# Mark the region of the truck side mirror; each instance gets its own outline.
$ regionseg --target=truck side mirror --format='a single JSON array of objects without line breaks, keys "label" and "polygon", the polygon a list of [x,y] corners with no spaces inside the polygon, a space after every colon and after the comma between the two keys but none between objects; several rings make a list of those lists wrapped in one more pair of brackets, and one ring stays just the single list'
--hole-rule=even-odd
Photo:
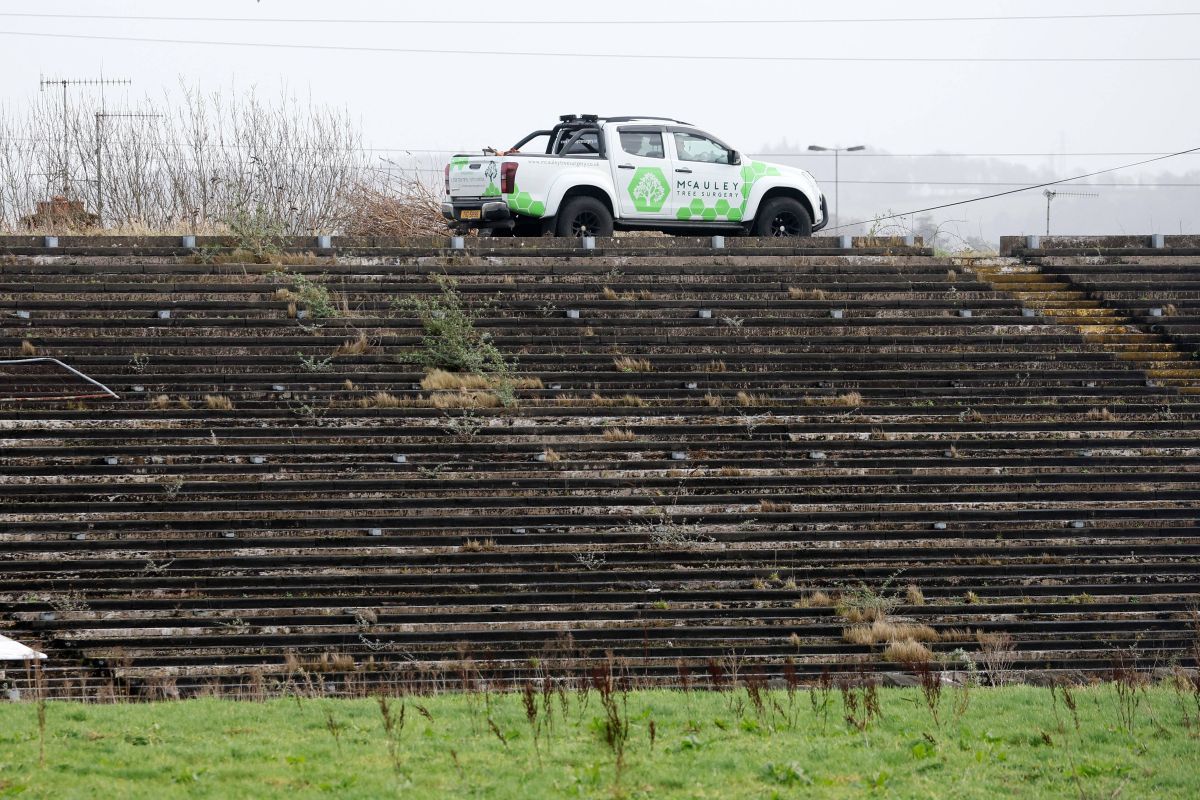
[{"label": "truck side mirror", "polygon": [[741,155],[738,151],[734,150],[730,150],[728,156],[730,165],[740,165],[742,162]]}]

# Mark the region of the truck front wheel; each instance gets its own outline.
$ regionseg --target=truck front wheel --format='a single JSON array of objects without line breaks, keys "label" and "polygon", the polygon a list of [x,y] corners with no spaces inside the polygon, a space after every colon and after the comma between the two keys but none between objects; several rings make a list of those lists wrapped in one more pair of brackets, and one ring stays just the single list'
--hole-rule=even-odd
[{"label": "truck front wheel", "polygon": [[766,202],[760,209],[755,219],[754,228],[755,235],[763,237],[808,237],[812,235],[812,219],[805,207],[797,200],[789,197],[777,197]]},{"label": "truck front wheel", "polygon": [[588,196],[579,196],[571,199],[564,203],[556,217],[556,235],[562,237],[601,236],[612,236],[614,224],[612,215],[604,204],[596,198]]}]

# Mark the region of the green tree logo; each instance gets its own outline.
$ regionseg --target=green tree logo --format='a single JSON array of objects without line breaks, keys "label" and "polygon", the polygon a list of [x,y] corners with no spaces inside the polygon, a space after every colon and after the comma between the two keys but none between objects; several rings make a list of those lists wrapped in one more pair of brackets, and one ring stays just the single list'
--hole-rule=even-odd
[{"label": "green tree logo", "polygon": [[642,212],[658,212],[663,206],[670,191],[670,187],[661,169],[653,167],[642,167],[635,171],[629,185],[628,191],[636,209]]},{"label": "green tree logo", "polygon": [[500,195],[500,189],[495,185],[495,180],[498,174],[498,170],[495,161],[489,161],[484,173],[488,180],[488,185],[482,196],[495,196]]}]

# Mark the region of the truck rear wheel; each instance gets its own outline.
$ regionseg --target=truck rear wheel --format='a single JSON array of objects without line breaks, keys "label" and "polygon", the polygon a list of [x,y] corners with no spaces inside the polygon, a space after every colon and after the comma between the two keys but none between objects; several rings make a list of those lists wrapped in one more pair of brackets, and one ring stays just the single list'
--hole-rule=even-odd
[{"label": "truck rear wheel", "polygon": [[604,204],[598,199],[588,196],[580,196],[568,200],[560,209],[556,219],[556,235],[562,237],[601,236],[612,236],[614,223],[612,215]]},{"label": "truck rear wheel", "polygon": [[755,219],[754,230],[755,235],[765,237],[807,237],[812,235],[812,219],[807,210],[799,201],[789,197],[777,197],[766,202],[760,209]]}]

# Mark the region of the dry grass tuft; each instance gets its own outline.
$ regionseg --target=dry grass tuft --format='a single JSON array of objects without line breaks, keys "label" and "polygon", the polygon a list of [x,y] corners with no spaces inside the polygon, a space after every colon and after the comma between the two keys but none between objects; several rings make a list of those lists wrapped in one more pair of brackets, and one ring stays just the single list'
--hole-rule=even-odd
[{"label": "dry grass tuft", "polygon": [[792,511],[793,506],[789,503],[782,503],[763,498],[759,502],[759,511],[765,513],[779,513]]},{"label": "dry grass tuft", "polygon": [[835,605],[835,601],[830,595],[823,591],[818,590],[810,594],[806,599],[808,605],[815,607],[831,607]]},{"label": "dry grass tuft", "polygon": [[206,408],[210,410],[231,411],[235,407],[232,401],[227,397],[223,395],[205,395],[203,399]]},{"label": "dry grass tuft", "polygon": [[1110,411],[1107,407],[1102,408],[1093,408],[1088,411],[1086,415],[1087,419],[1091,421],[1116,421],[1117,416]]},{"label": "dry grass tuft", "polygon": [[471,373],[455,373],[440,369],[435,367],[427,373],[420,383],[422,388],[428,390],[485,390],[491,388],[491,381],[486,377]]},{"label": "dry grass tuft", "polygon": [[469,390],[463,390],[456,392],[437,392],[431,396],[432,407],[440,409],[477,408],[497,408],[503,405],[501,399],[495,394],[489,391]]},{"label": "dry grass tuft", "polygon": [[955,282],[958,277],[956,271],[951,269],[946,272],[946,278],[948,282]]},{"label": "dry grass tuft", "polygon": [[170,406],[170,399],[168,395],[164,394],[159,394],[149,400],[149,408],[153,410],[167,410]]},{"label": "dry grass tuft", "polygon": [[601,295],[603,299],[610,300],[630,301],[651,299],[652,295],[648,290],[629,291],[618,293],[606,285],[602,290]]},{"label": "dry grass tuft", "polygon": [[20,355],[29,357],[37,355],[37,347],[32,342],[27,339],[23,339],[20,346]]},{"label": "dry grass tuft", "polygon": [[593,393],[590,398],[591,404],[596,406],[609,407],[618,406],[645,407],[647,404],[642,398],[628,393],[616,398],[607,398],[597,393]]},{"label": "dry grass tuft", "polygon": [[653,371],[653,367],[647,359],[622,356],[613,360],[614,367],[621,372],[641,372],[641,373]]},{"label": "dry grass tuft", "polygon": [[743,476],[746,472],[740,468],[730,466],[726,466],[718,470],[716,474],[720,477],[736,477]]},{"label": "dry grass tuft", "polygon": [[788,292],[790,298],[797,300],[826,300],[826,293],[820,289],[804,289],[797,287],[789,287]]},{"label": "dry grass tuft", "polygon": [[361,408],[391,409],[427,405],[423,397],[414,398],[400,398],[388,392],[380,391],[366,397],[359,399],[358,404]]},{"label": "dry grass tuft", "polygon": [[557,462],[561,461],[561,455],[553,449],[549,447],[546,447],[543,452],[543,460],[547,462]]},{"label": "dry grass tuft", "polygon": [[486,552],[496,549],[496,544],[495,540],[490,538],[479,540],[467,539],[460,548],[462,552]]},{"label": "dry grass tuft", "polygon": [[773,399],[765,395],[750,393],[743,391],[739,391],[735,398],[737,405],[744,407],[751,407],[772,406],[776,403]]},{"label": "dry grass tuft", "polygon": [[636,440],[636,436],[632,430],[620,428],[608,428],[603,431],[602,437],[605,441],[614,442],[627,442]]},{"label": "dry grass tuft", "polygon": [[922,643],[909,639],[892,642],[886,647],[882,655],[884,660],[898,663],[911,664],[930,662],[933,658],[933,652]]},{"label": "dry grass tuft", "polygon": [[723,401],[721,396],[710,393],[705,393],[704,400],[709,407],[717,408],[723,406]]},{"label": "dry grass tuft", "polygon": [[926,601],[921,589],[915,585],[910,584],[906,590],[906,600],[909,605],[924,605]]},{"label": "dry grass tuft", "polygon": [[936,630],[927,625],[921,624],[895,623],[879,620],[867,625],[857,625],[843,629],[843,641],[858,644],[872,644],[882,642],[898,642],[907,640],[919,642],[926,641],[939,641],[941,637]]},{"label": "dry grass tuft", "polygon": [[703,367],[703,371],[710,373],[723,373],[727,371],[727,364],[722,360],[713,360]]},{"label": "dry grass tuft", "polygon": [[358,355],[364,355],[369,353],[374,349],[365,333],[360,333],[356,339],[345,341],[333,351],[333,356]]},{"label": "dry grass tuft", "polygon": [[852,391],[838,395],[831,404],[841,406],[854,407],[862,405],[863,399],[862,395],[856,391]]},{"label": "dry grass tuft", "polygon": [[358,387],[355,385],[351,379],[345,379],[343,383],[343,389],[347,391],[356,391]]}]

